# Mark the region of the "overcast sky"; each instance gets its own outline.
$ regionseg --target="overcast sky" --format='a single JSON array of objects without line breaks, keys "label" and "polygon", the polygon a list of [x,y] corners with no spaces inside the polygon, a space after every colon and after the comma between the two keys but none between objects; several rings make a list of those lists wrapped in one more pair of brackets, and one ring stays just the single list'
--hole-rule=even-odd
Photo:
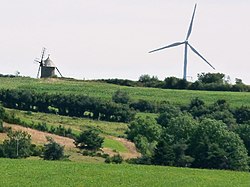
[{"label": "overcast sky", "polygon": [[34,59],[40,56],[42,47],[47,47],[47,53],[51,54],[51,58],[64,76],[82,79],[123,78],[137,80],[141,74],[156,75],[160,80],[170,76],[183,77],[183,65],[184,47],[180,46],[149,54],[148,51],[185,39],[195,3],[198,3],[193,29],[189,41],[216,69],[215,71],[197,56],[189,50],[188,57],[188,70],[187,75],[195,80],[199,72],[220,72],[230,76],[233,82],[236,77],[242,79],[245,83],[250,84],[250,46],[250,0],[174,0],[104,0],[0,0],[0,22],[1,28],[0,33],[0,57],[1,61],[0,74],[14,74],[16,70],[21,71],[21,75],[35,77],[38,69],[38,64],[33,63]]}]

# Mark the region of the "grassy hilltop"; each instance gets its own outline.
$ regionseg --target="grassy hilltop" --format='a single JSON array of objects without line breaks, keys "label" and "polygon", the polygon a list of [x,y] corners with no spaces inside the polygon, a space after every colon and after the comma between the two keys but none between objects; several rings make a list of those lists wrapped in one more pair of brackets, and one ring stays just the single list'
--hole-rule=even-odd
[{"label": "grassy hilltop", "polygon": [[64,80],[62,79],[37,79],[17,77],[18,78],[6,78],[0,77],[0,88],[7,89],[24,89],[33,90],[42,93],[42,92],[67,94],[84,95],[101,98],[105,100],[111,100],[112,94],[119,89],[126,91],[130,96],[133,100],[144,99],[150,101],[168,101],[173,104],[178,105],[185,105],[189,103],[192,98],[198,97],[203,100],[208,104],[212,103],[219,99],[224,99],[228,101],[233,107],[238,107],[242,105],[250,106],[250,92],[233,92],[211,91],[202,91],[182,90],[162,89],[154,88],[132,87],[121,86],[110,84],[91,81]]}]

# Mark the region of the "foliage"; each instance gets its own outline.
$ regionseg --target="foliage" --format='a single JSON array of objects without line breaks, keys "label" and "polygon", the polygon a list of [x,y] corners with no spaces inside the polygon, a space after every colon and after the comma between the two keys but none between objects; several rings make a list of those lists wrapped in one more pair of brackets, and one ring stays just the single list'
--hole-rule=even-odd
[{"label": "foliage", "polygon": [[51,137],[46,137],[48,142],[48,143],[44,145],[44,151],[43,156],[44,160],[60,160],[64,158],[65,158],[64,153],[64,146],[62,146],[54,141]]},{"label": "foliage", "polygon": [[153,158],[153,162],[156,164],[160,165],[181,166],[183,167],[190,166],[193,161],[193,158],[189,155],[187,155],[186,151],[188,147],[190,140],[190,139],[193,135],[194,130],[197,126],[197,122],[192,118],[192,116],[185,114],[186,115],[179,116],[171,119],[166,127],[162,136],[156,147]]},{"label": "foliage", "polygon": [[157,123],[161,125],[163,127],[167,127],[169,122],[171,119],[171,118],[181,115],[181,113],[180,108],[169,105],[170,106],[165,107],[163,111],[159,116],[157,119]]},{"label": "foliage", "polygon": [[[49,94],[45,93],[42,94],[27,90],[0,90],[0,101],[2,101],[4,106],[10,108],[28,111],[40,112],[49,113],[57,113],[61,115],[71,116],[78,117],[87,117],[95,119],[100,119],[108,121],[128,122],[133,119],[135,114],[127,105],[123,105],[111,102],[106,102],[99,99],[94,98],[86,96],[74,95]],[[120,98],[121,97],[124,96],[120,94]]]},{"label": "foliage", "polygon": [[135,143],[136,147],[138,148],[140,152],[146,155],[152,155],[154,148],[161,135],[162,131],[162,130],[161,126],[157,124],[155,119],[149,116],[143,117],[142,116],[140,117],[141,116],[138,117],[128,125],[127,138]]},{"label": "foliage", "polygon": [[31,137],[27,132],[21,131],[9,131],[7,135],[8,137],[8,139],[4,140],[3,144],[4,156],[10,158],[25,158],[31,156],[32,152],[31,141]]},{"label": "foliage", "polygon": [[95,129],[91,129],[86,131],[81,132],[81,134],[76,138],[75,143],[76,147],[80,148],[81,149],[97,150],[101,148],[104,141],[104,139],[102,136],[101,138],[99,134]]},{"label": "foliage", "polygon": [[0,105],[0,120],[3,119],[4,119],[5,111],[1,104]]},{"label": "foliage", "polygon": [[234,130],[239,136],[243,141],[248,152],[248,156],[250,157],[250,123],[246,124],[242,124],[238,126],[237,125],[235,130]]},{"label": "foliage", "polygon": [[210,73],[204,74],[206,73],[200,73],[202,74],[198,74],[198,81],[199,81],[205,84],[213,83],[222,84],[225,76],[225,74],[219,73]]},{"label": "foliage", "polygon": [[115,155],[111,157],[107,157],[105,160],[105,163],[109,163],[120,164],[123,162],[123,158],[118,154]]},{"label": "foliage", "polygon": [[191,167],[206,168],[222,169],[241,170],[248,170],[248,165],[247,161],[248,161],[247,151],[242,141],[237,134],[231,132],[226,129],[226,125],[222,122],[210,119],[203,119],[196,129],[190,141],[189,152],[191,156],[195,159]]},{"label": "foliage", "polygon": [[0,120],[0,133],[3,133],[4,131],[3,122],[1,118]]},{"label": "foliage", "polygon": [[130,98],[128,94],[128,93],[122,90],[117,90],[112,96],[112,101],[114,101],[116,103],[128,104],[129,100],[130,102]]},{"label": "foliage", "polygon": [[250,121],[250,107],[244,106],[240,106],[242,107],[236,108],[236,110],[234,112],[234,117],[236,118],[236,122],[241,124],[246,123],[249,121]]}]

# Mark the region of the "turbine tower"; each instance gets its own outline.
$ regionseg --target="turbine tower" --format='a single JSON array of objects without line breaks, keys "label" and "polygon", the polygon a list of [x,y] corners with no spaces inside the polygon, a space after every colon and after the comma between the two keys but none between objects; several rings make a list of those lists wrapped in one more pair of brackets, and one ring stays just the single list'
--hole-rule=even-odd
[{"label": "turbine tower", "polygon": [[197,5],[196,3],[194,9],[193,13],[189,27],[187,35],[185,41],[181,42],[177,42],[166,46],[164,47],[159,48],[151,51],[149,53],[155,52],[160,50],[177,46],[185,44],[184,55],[184,68],[183,79],[187,80],[186,79],[187,75],[187,56],[188,48],[189,46],[191,50],[201,58],[210,66],[214,69],[215,69],[199,52],[190,44],[188,40],[191,34],[193,25],[194,18]]}]

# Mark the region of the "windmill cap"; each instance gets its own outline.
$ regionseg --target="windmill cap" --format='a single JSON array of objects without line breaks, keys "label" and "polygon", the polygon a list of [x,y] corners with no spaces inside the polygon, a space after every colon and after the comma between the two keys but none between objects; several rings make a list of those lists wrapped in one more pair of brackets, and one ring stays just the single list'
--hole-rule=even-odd
[{"label": "windmill cap", "polygon": [[49,55],[47,59],[44,61],[44,66],[47,67],[56,67],[52,60],[49,58],[51,56]]}]

